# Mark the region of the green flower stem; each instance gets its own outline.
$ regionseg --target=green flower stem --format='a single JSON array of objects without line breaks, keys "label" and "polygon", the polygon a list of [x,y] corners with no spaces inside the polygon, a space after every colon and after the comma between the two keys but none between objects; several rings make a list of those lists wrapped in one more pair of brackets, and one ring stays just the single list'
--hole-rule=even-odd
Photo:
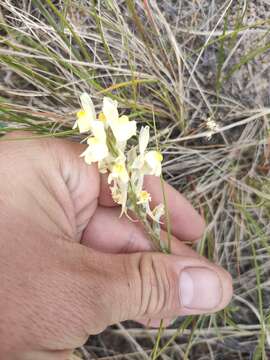
[{"label": "green flower stem", "polygon": [[[147,218],[146,212],[142,205],[138,204],[138,198],[136,192],[132,189],[132,185],[133,184],[129,183],[128,188],[128,199],[131,203],[131,207],[126,207],[133,212],[137,218],[143,225],[145,230],[153,244],[156,250],[166,254],[170,254],[169,248],[163,244],[160,237],[154,232],[150,222]],[[107,144],[110,154],[116,159],[119,155],[118,150],[115,145],[116,144],[116,140],[111,130],[108,128],[106,132]]]},{"label": "green flower stem", "polygon": [[161,238],[155,234],[153,230],[149,220],[148,221],[147,216],[145,210],[142,206],[138,204],[138,199],[136,194],[132,189],[131,183],[129,186],[128,197],[129,201],[130,199],[132,206],[128,209],[132,211],[133,211],[138,219],[143,225],[146,232],[150,238],[156,250],[168,254],[169,252],[167,248],[162,245]]}]

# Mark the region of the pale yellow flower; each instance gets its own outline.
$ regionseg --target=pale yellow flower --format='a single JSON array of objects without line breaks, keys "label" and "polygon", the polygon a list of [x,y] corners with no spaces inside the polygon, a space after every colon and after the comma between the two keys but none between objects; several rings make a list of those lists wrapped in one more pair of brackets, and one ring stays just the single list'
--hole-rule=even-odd
[{"label": "pale yellow flower", "polygon": [[161,153],[157,151],[153,150],[144,154],[140,154],[134,161],[132,165],[132,168],[138,172],[137,176],[150,175],[160,176],[162,171],[162,168],[161,163],[163,159],[163,157]]},{"label": "pale yellow flower", "polygon": [[209,130],[206,135],[209,141],[212,137],[214,133],[215,134],[219,129],[219,125],[216,122],[215,120],[210,117],[206,121],[206,125]]},{"label": "pale yellow flower", "polygon": [[[73,128],[78,127],[81,133],[90,131],[90,137],[87,138],[88,148],[81,154],[87,164],[97,163],[98,168],[101,173],[109,172],[108,176],[108,180],[113,200],[122,207],[121,216],[124,212],[128,217],[128,210],[135,211],[139,217],[143,216],[144,219],[151,218],[151,231],[158,239],[161,230],[160,220],[164,213],[164,208],[163,204],[158,205],[152,210],[150,206],[151,202],[151,195],[143,187],[145,175],[151,175],[160,176],[162,170],[161,165],[163,158],[161,153],[155,150],[147,151],[150,136],[149,133],[149,126],[142,127],[139,136],[138,146],[134,146],[128,151],[126,151],[127,140],[136,134],[136,121],[130,121],[127,115],[119,116],[117,101],[106,97],[103,100],[102,110],[97,117],[91,98],[88,94],[84,93],[80,96],[82,108],[77,114],[77,120]],[[213,126],[212,122],[209,126]]]},{"label": "pale yellow flower", "polygon": [[143,206],[145,213],[149,216],[154,220],[154,219],[150,206],[151,199],[151,195],[146,191],[145,190],[141,190],[138,194],[137,196],[138,202],[137,200],[137,204]]},{"label": "pale yellow flower", "polygon": [[94,137],[90,137],[87,141],[88,145],[87,149],[80,155],[85,158],[84,159],[86,163],[90,165],[90,164],[103,160],[108,154],[108,149],[106,143],[107,142],[100,141],[98,138]]},{"label": "pale yellow flower", "polygon": [[84,157],[86,164],[90,164],[94,162],[98,162],[102,160],[107,157],[109,153],[106,141],[106,133],[104,127],[104,125],[100,122],[96,120],[95,120],[91,122],[91,129],[94,136],[87,139],[88,147],[88,148],[80,155]]},{"label": "pale yellow flower", "polygon": [[107,97],[104,97],[103,102],[102,114],[103,114],[102,118],[106,117],[105,118],[107,123],[111,128],[117,142],[121,143],[127,141],[128,139],[136,134],[136,121],[130,121],[126,115],[119,117],[118,109],[117,108],[118,104],[116,100],[113,100]]},{"label": "pale yellow flower", "polygon": [[143,190],[139,193],[137,204],[144,204],[144,205],[149,203],[151,200],[151,196],[147,191]]},{"label": "pale yellow flower", "polygon": [[110,174],[108,178],[108,182],[109,184],[114,180],[119,180],[123,183],[128,183],[129,179],[129,176],[126,167],[125,162],[122,160],[118,161],[112,166],[112,168]]},{"label": "pale yellow flower", "polygon": [[153,219],[158,223],[160,222],[160,218],[165,214],[164,203],[163,205],[162,203],[158,205],[153,209],[152,214]]},{"label": "pale yellow flower", "polygon": [[100,142],[106,143],[106,134],[105,130],[104,125],[102,122],[95,120],[91,122],[91,130],[94,137]]},{"label": "pale yellow flower", "polygon": [[136,122],[134,121],[130,121],[128,117],[125,115],[123,115],[115,122],[111,124],[111,127],[114,135],[117,141],[121,143],[126,141],[133,136],[136,135]]},{"label": "pale yellow flower", "polygon": [[161,163],[163,159],[163,158],[162,154],[158,151],[153,150],[148,152],[144,155],[145,162],[147,165],[145,174],[150,175],[160,176],[162,171],[162,168]]},{"label": "pale yellow flower", "polygon": [[96,114],[94,106],[92,101],[90,97],[87,93],[82,93],[80,97],[81,103],[82,105],[82,109],[77,112],[77,119],[73,127],[73,129],[77,128],[78,127],[79,128],[79,132],[82,133],[87,132],[91,130],[91,122],[95,120],[96,120]]},{"label": "pale yellow flower", "polygon": [[133,162],[132,167],[133,169],[137,169],[141,176],[144,175],[151,175],[160,176],[162,171],[161,164],[163,158],[162,154],[158,151],[153,150],[145,153],[149,140],[149,127],[147,126],[141,128],[139,138],[139,154]]},{"label": "pale yellow flower", "polygon": [[118,204],[121,205],[122,208],[121,212],[120,217],[124,214],[123,213],[127,214],[127,207],[126,205],[128,197],[128,183],[119,182],[115,180],[113,182],[113,186],[110,187],[113,200]]},{"label": "pale yellow flower", "polygon": [[118,108],[118,103],[116,100],[112,100],[112,99],[108,97],[104,97],[103,99],[103,103],[102,112],[104,114],[105,118],[109,125],[114,122],[118,120],[119,116],[117,106]]},{"label": "pale yellow flower", "polygon": [[209,130],[212,131],[216,131],[220,128],[219,127],[215,120],[211,118],[209,118],[206,120],[206,124]]}]

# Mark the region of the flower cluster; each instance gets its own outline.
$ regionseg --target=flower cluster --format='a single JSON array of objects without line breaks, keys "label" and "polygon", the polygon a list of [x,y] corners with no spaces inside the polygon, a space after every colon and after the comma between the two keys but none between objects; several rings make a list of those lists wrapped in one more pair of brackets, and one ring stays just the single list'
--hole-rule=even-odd
[{"label": "flower cluster", "polygon": [[144,224],[147,231],[158,247],[160,247],[160,219],[164,214],[164,210],[163,203],[151,210],[151,196],[143,187],[145,175],[149,175],[160,176],[162,170],[161,163],[163,159],[162,155],[159,151],[147,149],[149,141],[149,126],[145,126],[140,129],[137,144],[128,150],[127,147],[127,141],[137,134],[137,123],[133,119],[132,121],[125,115],[119,116],[117,101],[104,96],[102,110],[97,116],[92,100],[87,93],[83,93],[80,97],[82,108],[77,114],[77,119],[73,127],[79,129],[80,133],[89,133],[86,139],[88,146],[85,151],[81,154],[87,164],[97,163],[100,173],[108,173],[108,183],[110,187],[113,200],[122,207],[122,213],[127,214],[128,210],[132,211],[140,221]]},{"label": "flower cluster", "polygon": [[206,121],[206,125],[209,130],[207,136],[208,140],[210,140],[212,138],[213,134],[219,130],[219,126],[218,125],[215,121],[215,120],[210,117]]}]

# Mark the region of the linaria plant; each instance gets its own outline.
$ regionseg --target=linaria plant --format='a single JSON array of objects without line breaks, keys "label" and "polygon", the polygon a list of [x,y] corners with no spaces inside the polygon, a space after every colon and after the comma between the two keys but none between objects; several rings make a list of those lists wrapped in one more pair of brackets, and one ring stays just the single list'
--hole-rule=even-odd
[{"label": "linaria plant", "polygon": [[80,97],[81,103],[81,109],[77,113],[77,119],[73,128],[78,128],[80,133],[86,134],[85,142],[89,145],[81,155],[87,164],[97,163],[100,173],[104,174],[108,173],[108,183],[110,187],[113,200],[122,207],[121,215],[131,213],[142,223],[153,244],[156,249],[166,253],[168,252],[168,247],[160,241],[160,219],[165,214],[164,207],[162,203],[158,205],[153,209],[150,208],[151,196],[144,188],[144,176],[147,175],[161,176],[163,156],[159,151],[147,148],[149,141],[149,126],[141,127],[138,137],[138,143],[131,147],[127,147],[127,143],[130,138],[137,135],[137,125],[135,120],[130,121],[127,115],[119,116],[117,101],[105,96],[103,100],[102,111],[97,116],[91,97],[86,93],[82,93]]}]

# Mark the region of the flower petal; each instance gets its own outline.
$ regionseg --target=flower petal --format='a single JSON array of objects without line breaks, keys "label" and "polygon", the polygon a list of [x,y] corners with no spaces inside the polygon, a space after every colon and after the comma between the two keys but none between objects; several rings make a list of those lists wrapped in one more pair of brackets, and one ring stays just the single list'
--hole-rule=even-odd
[{"label": "flower petal", "polygon": [[161,174],[161,167],[162,155],[160,152],[152,150],[152,151],[147,152],[144,157],[147,167],[149,168],[147,174],[151,175],[160,176]]},{"label": "flower petal", "polygon": [[118,121],[119,116],[117,108],[118,104],[116,100],[112,100],[112,99],[108,97],[104,97],[102,111],[105,116],[105,117],[109,124],[110,125],[115,122]]},{"label": "flower petal", "polygon": [[144,154],[145,151],[147,147],[149,140],[149,126],[146,126],[141,128],[139,138],[139,150],[140,154]]},{"label": "flower petal", "polygon": [[77,119],[73,127],[73,129],[77,127],[79,128],[79,132],[81,133],[88,132],[91,128],[91,121],[88,115],[84,110],[80,110],[77,114]]},{"label": "flower petal", "polygon": [[100,142],[95,138],[90,138],[86,141],[89,145],[87,149],[80,155],[84,158],[86,163],[90,165],[91,163],[100,161],[104,159],[108,154],[108,149],[106,143]]},{"label": "flower petal", "polygon": [[119,121],[111,124],[111,127],[114,135],[117,141],[118,142],[122,142],[126,141],[130,138],[136,134],[136,123],[135,121],[131,121],[127,120],[129,121]]},{"label": "flower petal", "polygon": [[91,123],[91,129],[94,136],[97,139],[101,142],[106,143],[106,131],[105,133],[104,123],[96,120]]},{"label": "flower petal", "polygon": [[126,168],[125,163],[116,163],[112,168],[111,174],[111,178],[115,179],[119,179],[120,181],[124,183],[128,183],[129,179],[129,176]]},{"label": "flower petal", "polygon": [[165,214],[164,204],[162,203],[158,205],[153,209],[152,214],[156,222],[160,222],[160,218]]},{"label": "flower petal", "polygon": [[80,99],[82,106],[83,110],[86,112],[89,117],[90,121],[92,120],[96,120],[96,114],[95,110],[94,105],[90,96],[85,92],[80,95]]}]

